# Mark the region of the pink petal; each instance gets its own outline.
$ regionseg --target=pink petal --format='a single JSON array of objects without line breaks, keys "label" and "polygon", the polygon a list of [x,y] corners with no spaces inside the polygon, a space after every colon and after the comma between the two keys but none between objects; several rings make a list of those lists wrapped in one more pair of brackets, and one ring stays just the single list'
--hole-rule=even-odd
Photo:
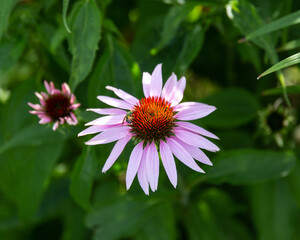
[{"label": "pink petal", "polygon": [[184,92],[186,85],[186,81],[185,77],[182,77],[177,83],[177,87],[173,97],[171,101],[171,106],[176,106],[183,98]]},{"label": "pink petal", "polygon": [[87,111],[92,111],[96,113],[104,115],[107,114],[113,114],[111,115],[119,114],[123,114],[125,116],[127,112],[123,110],[115,108],[101,108],[103,109],[97,108],[98,109],[90,108],[92,109],[87,109]]},{"label": "pink petal", "polygon": [[53,89],[51,92],[51,95],[60,94],[61,94],[61,91],[57,89]]},{"label": "pink petal", "polygon": [[77,104],[72,104],[70,107],[70,109],[74,110],[78,108],[81,104],[79,103],[75,103]]},{"label": "pink petal", "polygon": [[129,132],[130,128],[125,126],[120,127],[110,128],[105,130],[101,133],[97,135],[87,142],[86,141],[86,145],[93,145],[109,143],[120,139],[126,136]]},{"label": "pink petal", "polygon": [[194,132],[202,135],[208,137],[216,139],[220,139],[217,136],[210,132],[196,125],[189,122],[176,122],[176,126],[177,125],[181,127]]},{"label": "pink petal", "polygon": [[98,118],[90,122],[85,124],[85,126],[96,125],[112,125],[122,123],[125,116],[126,115],[108,115],[110,116],[106,116]]},{"label": "pink petal", "polygon": [[41,121],[40,119],[39,124],[44,124],[52,121],[53,120],[49,117],[45,116],[44,115],[42,119],[41,117]]},{"label": "pink petal", "polygon": [[124,101],[125,100],[121,100],[106,96],[98,96],[97,98],[101,101],[111,106],[124,109],[128,109],[128,110],[132,109],[133,105],[129,103]]},{"label": "pink petal", "polygon": [[126,177],[126,186],[127,190],[129,189],[136,175],[139,168],[143,152],[143,142],[141,142],[137,145],[136,145],[131,153],[127,168]]},{"label": "pink petal", "polygon": [[184,142],[193,146],[208,150],[209,151],[215,152],[220,150],[216,145],[205,138],[199,135],[185,130],[181,130],[180,128],[175,127],[174,129],[174,133],[176,137],[177,137]]},{"label": "pink petal", "polygon": [[70,104],[73,104],[75,101],[75,95],[73,94],[71,94],[70,99]]},{"label": "pink petal", "polygon": [[162,96],[166,101],[171,102],[172,99],[174,94],[177,82],[177,77],[173,72],[172,74],[168,79],[164,86],[163,90],[162,91]]},{"label": "pink petal", "polygon": [[176,188],[177,184],[177,173],[175,161],[171,151],[168,145],[162,140],[160,142],[160,154],[162,162],[167,174],[170,181],[175,188]]},{"label": "pink petal", "polygon": [[122,125],[106,125],[100,126],[94,125],[96,126],[91,126],[79,133],[78,136],[82,136],[86,135],[91,134],[102,132],[102,131],[110,128],[114,128],[118,126],[118,127]]},{"label": "pink petal", "polygon": [[72,119],[75,125],[79,122],[78,121],[74,113],[72,112],[70,112],[71,119]]},{"label": "pink petal", "polygon": [[51,93],[52,90],[50,86],[47,81],[44,81],[44,84],[46,89],[48,93]]},{"label": "pink petal", "polygon": [[62,91],[65,95],[70,96],[71,95],[71,91],[69,85],[67,83],[63,83],[62,86]]},{"label": "pink petal", "polygon": [[53,125],[52,129],[54,130],[52,131],[56,131],[59,125],[59,121],[56,121]]},{"label": "pink petal", "polygon": [[132,136],[130,135],[132,134],[127,134],[126,136],[117,141],[110,154],[107,160],[106,161],[104,166],[102,170],[103,173],[107,171],[114,163],[124,149],[126,145],[130,140]]},{"label": "pink petal", "polygon": [[32,110],[30,111],[29,112],[29,113],[34,114],[45,114],[44,111],[40,111]]},{"label": "pink petal", "polygon": [[139,102],[139,100],[131,95],[120,89],[115,88],[110,86],[107,86],[106,89],[113,91],[116,95],[125,101],[129,103],[134,105]]},{"label": "pink petal", "polygon": [[189,153],[177,142],[173,139],[171,138],[167,138],[167,143],[171,150],[174,155],[183,163],[192,169],[196,171],[204,173],[204,172],[196,163]]},{"label": "pink petal", "polygon": [[202,107],[211,106],[203,103],[197,102],[184,102],[179,104],[175,106],[174,107],[175,111],[178,111],[179,112],[185,109],[189,109],[195,107],[200,107],[198,108]]},{"label": "pink petal", "polygon": [[142,79],[143,89],[144,95],[146,98],[150,96],[150,88],[151,80],[151,76],[148,72],[144,72],[143,75]]},{"label": "pink petal", "polygon": [[36,92],[35,91],[35,95],[40,99],[44,99],[44,98],[40,93]]},{"label": "pink petal", "polygon": [[147,153],[144,149],[143,154],[140,163],[140,165],[138,171],[138,178],[140,185],[147,196],[148,194],[149,196],[149,185],[147,176],[146,163],[146,155]]},{"label": "pink petal", "polygon": [[[179,120],[193,120],[198,119],[204,117],[208,115],[212,112],[216,110],[216,107],[207,105],[206,104],[196,103],[194,105],[187,108],[181,110],[180,109],[178,113],[174,115],[174,119],[175,118]],[[178,108],[175,108],[175,111],[178,111]],[[181,104],[177,105],[178,106]]]},{"label": "pink petal", "polygon": [[155,68],[152,74],[150,88],[150,96],[158,96],[158,98],[161,94],[162,86],[162,64],[158,64]]},{"label": "pink petal", "polygon": [[28,101],[28,105],[32,108],[39,111],[40,110],[44,111],[43,110],[43,109],[41,105],[37,104],[33,104],[29,102]]},{"label": "pink petal", "polygon": [[151,189],[153,192],[157,190],[159,174],[159,158],[157,150],[154,142],[152,142],[149,147],[150,148],[146,149],[147,147],[145,149],[147,152],[146,160],[146,164],[147,174]]},{"label": "pink petal", "polygon": [[213,165],[211,161],[209,159],[204,153],[204,152],[199,149],[200,148],[188,144],[182,141],[178,138],[177,137],[173,137],[177,142],[183,146],[188,153],[195,159],[201,162],[202,163],[212,166]]}]

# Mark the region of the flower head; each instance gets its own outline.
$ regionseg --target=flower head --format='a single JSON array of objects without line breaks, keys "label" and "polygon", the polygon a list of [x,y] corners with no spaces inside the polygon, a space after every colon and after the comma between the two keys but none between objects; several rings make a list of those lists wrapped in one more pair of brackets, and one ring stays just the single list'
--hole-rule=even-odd
[{"label": "flower head", "polygon": [[52,122],[54,131],[58,128],[59,124],[64,124],[65,122],[70,125],[77,125],[77,119],[73,111],[81,105],[79,103],[75,103],[75,98],[74,94],[72,94],[70,89],[67,83],[62,83],[62,90],[57,90],[52,82],[48,83],[47,81],[44,81],[45,87],[48,93],[42,92],[41,93],[35,92],[35,95],[39,98],[40,104],[33,104],[29,102],[28,105],[35,110],[28,111],[32,114],[36,114],[40,119],[39,123],[43,124]]},{"label": "flower head", "polygon": [[146,73],[143,74],[143,89],[145,97],[139,100],[131,95],[119,89],[107,85],[107,89],[113,91],[120,99],[100,95],[97,99],[115,108],[91,109],[87,109],[102,115],[106,115],[86,124],[89,127],[80,133],[79,136],[90,134],[99,133],[85,144],[92,145],[103,144],[117,141],[110,154],[102,170],[104,173],[112,166],[130,140],[134,140],[137,144],[132,151],[130,156],[126,174],[126,185],[128,190],[136,175],[142,188],[147,195],[149,194],[149,184],[152,191],[156,191],[158,184],[160,159],[169,178],[175,188],[177,184],[177,173],[176,166],[173,155],[186,165],[196,171],[205,173],[197,164],[195,160],[205,164],[212,165],[211,161],[207,157],[200,148],[214,152],[220,150],[217,146],[202,136],[218,139],[215,135],[196,125],[186,121],[202,118],[213,112],[216,108],[205,104],[194,102],[181,102],[186,83],[185,76],[178,81],[176,75],[172,74],[162,88],[162,79],[161,64],[157,65],[152,74]]}]

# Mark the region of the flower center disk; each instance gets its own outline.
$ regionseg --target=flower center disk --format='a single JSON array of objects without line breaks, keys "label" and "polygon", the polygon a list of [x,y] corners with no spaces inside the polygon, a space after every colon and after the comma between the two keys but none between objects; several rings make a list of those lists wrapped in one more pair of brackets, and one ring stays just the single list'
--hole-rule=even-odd
[{"label": "flower center disk", "polygon": [[70,103],[69,98],[61,94],[57,94],[50,96],[46,101],[46,103],[45,110],[50,117],[54,120],[58,120],[59,118],[69,116],[70,110]]},{"label": "flower center disk", "polygon": [[148,142],[163,140],[167,137],[169,137],[174,134],[172,134],[172,130],[175,125],[174,122],[175,120],[173,116],[175,114],[169,102],[164,99],[160,97],[150,97],[141,99],[137,105],[135,105],[132,111],[132,121],[130,125],[131,131],[138,140],[142,140]]}]

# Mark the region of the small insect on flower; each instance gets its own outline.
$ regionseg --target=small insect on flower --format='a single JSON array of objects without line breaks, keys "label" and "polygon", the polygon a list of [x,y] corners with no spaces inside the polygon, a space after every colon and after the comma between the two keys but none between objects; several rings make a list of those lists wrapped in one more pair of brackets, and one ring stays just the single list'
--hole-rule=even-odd
[{"label": "small insect on flower", "polygon": [[132,124],[133,122],[133,113],[134,112],[131,111],[127,112],[122,122],[122,126],[124,123],[125,122],[129,124]]},{"label": "small insect on flower", "polygon": [[177,81],[177,76],[173,73],[163,86],[162,75],[162,65],[158,64],[155,68],[152,74],[147,73],[143,73],[142,83],[143,83],[144,98],[138,99],[122,90],[109,86],[105,87],[109,90],[114,92],[120,99],[104,96],[98,96],[99,100],[113,107],[114,108],[87,109],[104,116],[96,119],[86,124],[88,128],[81,132],[78,136],[97,133],[97,135],[85,143],[91,145],[104,144],[117,141],[104,165],[102,171],[105,172],[113,165],[129,141],[132,140],[136,144],[130,155],[126,175],[126,187],[129,189],[136,175],[145,194],[149,195],[149,185],[152,191],[156,191],[158,186],[160,162],[161,162],[173,186],[176,187],[177,183],[177,171],[174,156],[184,164],[198,172],[205,173],[198,165],[196,161],[209,165],[213,165],[209,159],[201,149],[213,152],[220,150],[214,143],[205,138],[206,137],[218,139],[218,137],[204,129],[187,121],[198,119],[206,116],[217,109],[213,106],[196,102],[181,102],[186,84],[186,80],[184,76]]}]

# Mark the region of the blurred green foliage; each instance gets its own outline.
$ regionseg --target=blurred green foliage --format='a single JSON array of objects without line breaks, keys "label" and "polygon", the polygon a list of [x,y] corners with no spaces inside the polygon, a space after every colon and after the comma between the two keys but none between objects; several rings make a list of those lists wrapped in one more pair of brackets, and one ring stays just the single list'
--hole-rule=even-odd
[{"label": "blurred green foliage", "polygon": [[[299,121],[300,97],[300,75],[299,64],[256,81],[257,76],[281,60],[299,52],[299,1],[260,0],[136,0],[132,1],[110,0],[0,0],[0,239],[7,240],[61,239],[66,240],[93,239],[97,240],[130,239],[144,240],[201,239],[246,239],[279,240],[300,239],[300,128]],[[177,162],[179,184],[174,190],[163,170],[160,174],[158,191],[146,197],[135,180],[130,190],[126,192],[125,181],[125,172],[132,146],[127,146],[112,169],[105,174],[101,173],[101,169],[113,145],[86,147],[83,142],[89,138],[78,138],[77,134],[83,130],[85,122],[95,118],[94,114],[85,112],[85,108],[101,106],[95,96],[110,94],[104,87],[110,85],[120,88],[138,97],[142,97],[141,72],[151,72],[157,63],[163,63],[164,80],[173,72],[188,79],[184,100],[205,102],[217,106],[218,110],[206,118],[195,121],[201,126],[213,131],[221,140],[217,143],[221,148],[220,153],[210,156],[214,166],[204,166],[205,175],[194,172]],[[79,124],[74,127],[62,127],[55,133],[48,125],[39,125],[36,116],[30,115],[27,102],[38,102],[33,92],[43,90],[43,79],[59,84],[68,82],[82,105],[78,112]],[[282,69],[282,64],[274,70]]]}]

